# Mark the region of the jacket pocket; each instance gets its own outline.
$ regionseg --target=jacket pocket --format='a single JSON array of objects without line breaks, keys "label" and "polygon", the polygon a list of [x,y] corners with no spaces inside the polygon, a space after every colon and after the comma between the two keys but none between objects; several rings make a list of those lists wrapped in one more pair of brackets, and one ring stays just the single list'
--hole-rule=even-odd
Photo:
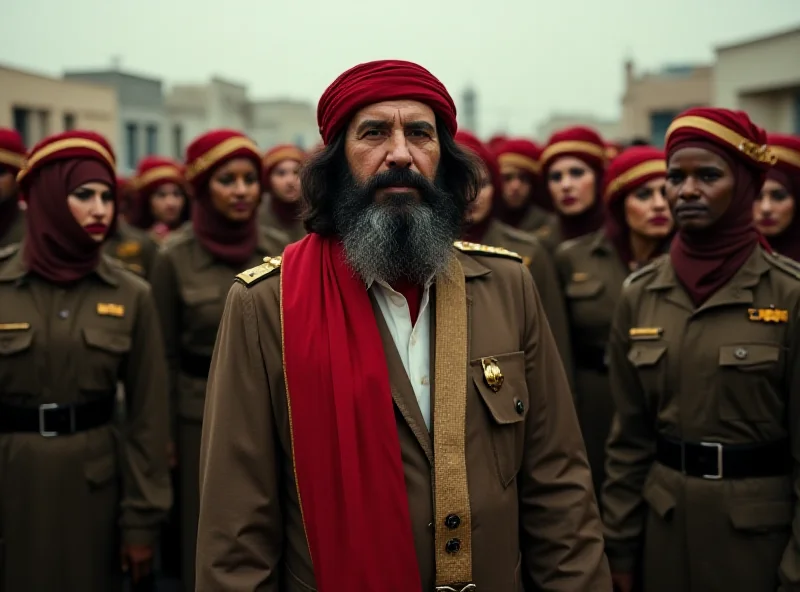
[{"label": "jacket pocket", "polygon": [[657,480],[651,477],[646,480],[642,491],[643,498],[654,513],[663,520],[670,521],[677,502],[675,495],[666,487]]},{"label": "jacket pocket", "polygon": [[107,393],[115,390],[122,364],[132,345],[132,340],[129,334],[94,328],[83,328],[83,335],[86,348],[86,355],[81,359],[85,370],[81,373],[80,382],[80,388],[85,391]]},{"label": "jacket pocket", "polygon": [[565,287],[565,294],[567,298],[577,300],[591,299],[595,298],[603,291],[604,287],[602,281],[594,279],[587,279],[589,280],[568,283]]},{"label": "jacket pocket", "polygon": [[[525,419],[528,413],[529,401],[525,376],[525,363],[523,351],[481,358],[470,361],[470,370],[474,384],[487,411],[490,419],[491,442],[499,477],[503,487],[508,487],[517,475],[521,466],[523,454],[525,431]],[[498,388],[498,370],[503,379]]]},{"label": "jacket pocket", "polygon": [[647,394],[660,394],[665,385],[666,375],[666,361],[667,345],[657,342],[635,342],[631,346],[628,353],[628,361],[636,370],[643,388]]},{"label": "jacket pocket", "polygon": [[784,530],[788,530],[791,526],[794,514],[794,502],[790,500],[776,500],[772,501],[752,500],[738,500],[730,502],[729,515],[733,527],[737,530],[755,533],[763,533]]},{"label": "jacket pocket", "polygon": [[730,421],[779,421],[783,414],[783,398],[780,386],[781,372],[780,368],[782,348],[779,344],[759,343],[744,343],[720,346],[718,362],[720,377],[718,382],[719,392],[720,419]]},{"label": "jacket pocket", "polygon": [[13,395],[34,395],[38,390],[39,385],[33,353],[34,331],[30,329],[22,332],[0,332],[0,394]]}]

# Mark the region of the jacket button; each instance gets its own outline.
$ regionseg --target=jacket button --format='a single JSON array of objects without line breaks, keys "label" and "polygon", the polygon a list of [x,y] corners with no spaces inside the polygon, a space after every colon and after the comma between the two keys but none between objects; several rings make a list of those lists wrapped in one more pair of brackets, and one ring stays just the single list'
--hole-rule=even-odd
[{"label": "jacket button", "polygon": [[734,352],[734,355],[737,359],[742,360],[746,359],[748,355],[748,351],[744,348],[739,347],[741,348],[737,348]]},{"label": "jacket button", "polygon": [[454,554],[459,552],[461,548],[461,541],[458,539],[451,539],[446,543],[445,548],[446,552],[450,554]]},{"label": "jacket button", "polygon": [[524,403],[520,400],[517,399],[515,402],[515,408],[516,412],[520,415],[524,415],[525,408]]},{"label": "jacket button", "polygon": [[459,516],[455,514],[449,514],[445,519],[444,523],[447,528],[453,530],[458,528],[461,524],[461,520]]},{"label": "jacket button", "polygon": [[67,319],[69,316],[69,311],[65,309],[60,311],[59,310],[58,317],[62,319]]}]

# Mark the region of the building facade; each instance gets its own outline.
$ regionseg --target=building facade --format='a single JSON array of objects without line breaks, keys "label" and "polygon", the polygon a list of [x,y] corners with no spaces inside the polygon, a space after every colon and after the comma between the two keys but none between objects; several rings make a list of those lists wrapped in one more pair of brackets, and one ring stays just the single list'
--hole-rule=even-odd
[{"label": "building facade", "polygon": [[248,129],[248,133],[264,152],[277,144],[293,144],[305,150],[309,150],[321,140],[316,120],[316,110],[312,104],[307,102],[288,99],[254,101],[251,105],[251,120]]},{"label": "building facade", "polygon": [[800,27],[794,29],[751,40],[716,48],[717,61],[714,72],[713,99],[716,106],[746,111],[755,122],[772,132],[800,134]]},{"label": "building facade", "polygon": [[115,89],[118,102],[118,135],[119,141],[115,148],[117,152],[119,169],[126,175],[134,171],[140,159],[145,156],[164,154],[167,146],[167,119],[161,80],[121,72],[117,69],[102,71],[73,71],[64,73],[64,79],[70,81],[80,81],[101,84]]},{"label": "building facade", "polygon": [[626,140],[637,138],[645,139],[656,146],[663,146],[666,130],[675,116],[689,107],[704,106],[711,104],[712,94],[712,67],[708,65],[688,65],[668,66],[656,72],[637,75],[633,61],[629,60],[625,64],[625,89],[622,101],[622,113],[620,135]]},{"label": "building facade", "polygon": [[56,78],[32,73],[0,65],[0,127],[14,128],[21,134],[26,145],[30,148],[46,136],[74,129],[82,129],[94,131],[105,136],[116,149],[119,139],[117,94],[114,88],[91,83]]}]

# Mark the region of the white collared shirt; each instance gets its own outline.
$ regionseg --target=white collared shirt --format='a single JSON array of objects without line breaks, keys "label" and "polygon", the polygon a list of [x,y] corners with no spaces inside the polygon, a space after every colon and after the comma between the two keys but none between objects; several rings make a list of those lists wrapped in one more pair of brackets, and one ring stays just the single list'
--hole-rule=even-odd
[{"label": "white collared shirt", "polygon": [[416,324],[412,326],[410,310],[405,297],[384,282],[376,280],[369,287],[374,293],[377,303],[385,320],[412,386],[426,426],[431,431],[430,366],[430,287],[433,282],[428,282],[424,288],[418,316]]}]

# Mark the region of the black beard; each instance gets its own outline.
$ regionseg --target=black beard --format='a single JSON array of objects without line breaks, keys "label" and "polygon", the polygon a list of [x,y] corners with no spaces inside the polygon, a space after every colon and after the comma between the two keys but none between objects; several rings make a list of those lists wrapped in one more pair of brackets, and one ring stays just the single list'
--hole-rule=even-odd
[{"label": "black beard", "polygon": [[[434,184],[420,174],[407,169],[391,169],[374,176],[364,183],[358,183],[348,168],[337,192],[333,215],[338,234],[342,240],[348,262],[364,281],[381,280],[389,284],[403,279],[422,286],[434,276],[445,270],[452,255],[453,242],[460,236],[464,215],[448,192],[443,189],[439,178]],[[405,187],[416,190],[419,200],[414,192],[389,194],[380,204],[375,201],[376,191],[390,187]]]}]

